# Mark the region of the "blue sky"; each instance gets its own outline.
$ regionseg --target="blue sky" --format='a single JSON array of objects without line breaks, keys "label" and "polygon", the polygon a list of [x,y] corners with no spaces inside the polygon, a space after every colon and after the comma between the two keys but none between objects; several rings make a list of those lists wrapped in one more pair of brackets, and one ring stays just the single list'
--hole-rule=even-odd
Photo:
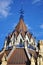
[{"label": "blue sky", "polygon": [[23,7],[24,13],[24,21],[27,26],[29,30],[33,35],[35,38],[36,36],[37,41],[38,40],[42,39],[41,40],[43,39],[43,0],[0,0],[0,51],[2,49],[4,44],[5,38],[5,37],[11,33],[14,29],[16,25],[19,21],[20,14],[19,11],[21,8],[22,7]]}]

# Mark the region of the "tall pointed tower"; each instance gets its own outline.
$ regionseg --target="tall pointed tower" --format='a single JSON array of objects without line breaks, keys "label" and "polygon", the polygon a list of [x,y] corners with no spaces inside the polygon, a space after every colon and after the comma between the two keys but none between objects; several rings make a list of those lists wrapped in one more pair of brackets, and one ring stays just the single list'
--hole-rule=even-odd
[{"label": "tall pointed tower", "polygon": [[[8,35],[6,38],[6,40],[5,40],[4,51],[3,51],[0,53],[0,57],[2,57],[2,58],[0,58],[1,60],[0,60],[0,63],[2,61],[2,64],[1,65],[4,65],[4,61],[6,65],[32,65],[33,64],[35,65],[34,58],[37,59],[37,53],[36,53],[37,51],[36,51],[36,48],[34,44],[35,43],[35,41],[32,35],[31,34],[28,30],[24,22],[24,18],[23,17],[24,17],[23,14],[24,14],[24,12],[23,9],[20,10],[20,18],[19,18],[19,22],[11,34]],[[3,54],[3,56],[1,56]],[[32,57],[33,54],[33,57]],[[34,58],[33,57],[34,57]]]},{"label": "tall pointed tower", "polygon": [[24,37],[24,34],[27,30],[27,28],[24,22],[24,20],[23,16],[24,12],[22,8],[20,11],[20,15],[19,22],[15,28],[19,33],[21,32]]},{"label": "tall pointed tower", "polygon": [[28,31],[27,27],[24,22],[24,17],[23,19],[24,15],[23,16],[24,12],[22,8],[20,11],[20,15],[19,22],[11,34],[8,36],[6,41],[5,42],[5,47],[8,46],[12,46],[17,44],[17,45],[22,41],[23,44],[25,40],[27,42],[29,43],[27,44],[31,43],[29,44],[34,44],[34,38],[32,38],[32,36],[30,32]]}]

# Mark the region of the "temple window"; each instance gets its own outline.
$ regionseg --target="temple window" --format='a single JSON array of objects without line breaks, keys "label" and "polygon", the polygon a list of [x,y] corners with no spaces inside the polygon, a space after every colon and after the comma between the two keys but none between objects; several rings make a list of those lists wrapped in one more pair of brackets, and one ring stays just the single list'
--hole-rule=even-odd
[{"label": "temple window", "polygon": [[20,44],[22,44],[22,39],[20,39]]},{"label": "temple window", "polygon": [[7,47],[11,41],[9,37],[8,36],[7,43]]}]

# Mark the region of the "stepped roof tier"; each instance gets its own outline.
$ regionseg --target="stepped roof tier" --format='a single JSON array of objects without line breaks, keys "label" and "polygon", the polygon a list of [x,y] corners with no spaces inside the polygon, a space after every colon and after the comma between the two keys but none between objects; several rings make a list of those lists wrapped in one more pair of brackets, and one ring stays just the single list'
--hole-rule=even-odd
[{"label": "stepped roof tier", "polygon": [[[26,61],[27,63],[28,59],[25,52],[24,48],[16,48],[16,49],[11,56],[8,61],[8,65],[11,64],[25,64]],[[10,61],[10,59],[11,59],[11,60]]]},{"label": "stepped roof tier", "polygon": [[11,38],[14,33],[16,36],[16,38],[19,34],[19,33],[22,35],[23,39],[26,34],[27,32],[28,37],[31,38],[32,36],[32,35],[29,31],[26,25],[25,24],[23,19],[21,17],[19,21],[19,22],[16,26],[12,33],[9,35],[8,34],[8,38]]},{"label": "stepped roof tier", "polygon": [[[17,48],[13,50],[13,47],[12,50],[10,49],[9,50],[6,50],[4,51],[5,52],[0,55],[0,63],[2,58],[3,58],[4,55],[6,54],[5,58],[6,57],[7,65],[11,65],[12,64],[12,65],[27,65],[28,64],[30,65],[31,63],[30,59],[28,57],[27,53],[26,52],[25,48]],[[28,52],[32,58],[32,54],[34,57],[36,59],[38,55],[37,55],[37,52],[33,50],[28,49]],[[9,55],[11,56],[8,58]],[[11,52],[13,53],[11,54]],[[13,50],[13,52],[12,51]],[[10,54],[11,54],[11,55]],[[8,59],[7,58],[8,58]]]}]

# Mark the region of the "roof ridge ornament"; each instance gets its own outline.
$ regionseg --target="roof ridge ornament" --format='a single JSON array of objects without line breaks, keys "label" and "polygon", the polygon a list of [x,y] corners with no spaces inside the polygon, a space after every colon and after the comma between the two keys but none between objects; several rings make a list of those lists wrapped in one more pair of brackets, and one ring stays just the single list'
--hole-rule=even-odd
[{"label": "roof ridge ornament", "polygon": [[23,19],[24,15],[23,4],[23,0],[21,0],[21,9],[19,11],[20,15],[20,19],[21,19],[25,20]]},{"label": "roof ridge ornament", "polygon": [[20,19],[21,19],[25,20],[23,19],[24,15],[24,11],[23,8],[21,8],[19,14],[20,12]]}]

